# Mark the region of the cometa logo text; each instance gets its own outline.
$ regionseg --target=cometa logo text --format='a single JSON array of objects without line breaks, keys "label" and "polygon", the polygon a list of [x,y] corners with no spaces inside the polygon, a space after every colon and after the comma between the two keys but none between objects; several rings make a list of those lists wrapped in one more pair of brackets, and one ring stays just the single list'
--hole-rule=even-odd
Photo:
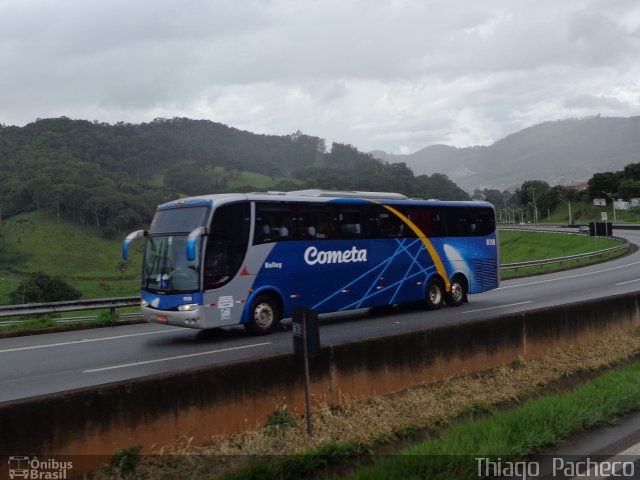
[{"label": "cometa logo text", "polygon": [[350,250],[338,251],[319,251],[316,246],[312,246],[307,248],[304,254],[304,259],[306,263],[310,265],[321,264],[346,263],[355,262],[367,262],[367,249],[358,250],[354,245]]}]

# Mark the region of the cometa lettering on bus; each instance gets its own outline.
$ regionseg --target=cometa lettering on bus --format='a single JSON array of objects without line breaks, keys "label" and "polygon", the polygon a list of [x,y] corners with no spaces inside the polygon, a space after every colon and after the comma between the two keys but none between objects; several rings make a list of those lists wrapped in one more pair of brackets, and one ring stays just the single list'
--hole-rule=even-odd
[{"label": "cometa lettering on bus", "polygon": [[354,245],[351,249],[342,251],[320,251],[314,246],[307,248],[304,254],[305,262],[310,265],[321,264],[347,263],[356,262],[367,262],[367,249],[358,250]]}]

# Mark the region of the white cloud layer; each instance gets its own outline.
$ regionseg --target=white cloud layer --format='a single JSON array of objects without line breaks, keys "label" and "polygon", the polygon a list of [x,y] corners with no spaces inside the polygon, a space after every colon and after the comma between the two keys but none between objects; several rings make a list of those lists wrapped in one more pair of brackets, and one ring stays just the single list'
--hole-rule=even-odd
[{"label": "white cloud layer", "polygon": [[462,146],[489,144],[510,133],[542,121],[593,115],[623,116],[640,115],[640,4],[635,0],[402,0],[319,0],[311,2],[292,0],[111,0],[1,0],[0,5],[0,124],[23,125],[40,118],[64,116],[108,122],[145,122],[157,117],[203,118],[259,133],[288,134],[298,130],[328,140],[352,144],[364,151],[378,149],[396,153],[409,153],[434,143]]}]

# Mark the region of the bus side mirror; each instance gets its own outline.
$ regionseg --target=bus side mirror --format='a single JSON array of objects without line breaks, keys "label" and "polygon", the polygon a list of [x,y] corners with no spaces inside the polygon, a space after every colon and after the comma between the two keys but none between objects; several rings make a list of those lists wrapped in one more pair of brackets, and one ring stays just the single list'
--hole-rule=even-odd
[{"label": "bus side mirror", "polygon": [[128,260],[129,247],[132,241],[139,238],[146,237],[149,233],[145,230],[140,230],[133,232],[127,236],[123,244],[122,253],[122,260]]},{"label": "bus side mirror", "polygon": [[204,227],[199,227],[190,232],[188,236],[186,245],[187,251],[187,261],[192,262],[196,260],[196,247],[198,238],[203,235],[207,233],[207,229]]}]

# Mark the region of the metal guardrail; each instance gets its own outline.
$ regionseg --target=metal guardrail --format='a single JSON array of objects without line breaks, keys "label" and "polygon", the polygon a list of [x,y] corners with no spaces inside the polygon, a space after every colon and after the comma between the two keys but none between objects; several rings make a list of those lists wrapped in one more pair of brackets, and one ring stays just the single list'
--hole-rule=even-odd
[{"label": "metal guardrail", "polygon": [[[53,319],[53,322],[61,325],[69,323],[86,322],[96,321],[99,317],[95,315],[92,316],[87,316],[71,317],[59,318]],[[130,321],[136,319],[141,319],[142,317],[141,313],[126,313],[124,314],[120,314],[117,319],[114,323]],[[11,320],[0,321],[0,327],[25,323],[26,319],[15,318]]]},{"label": "metal guardrail", "polygon": [[19,316],[27,316],[76,311],[109,309],[113,313],[116,308],[136,306],[140,304],[140,297],[118,297],[114,298],[69,301],[33,304],[13,305],[0,306],[0,318]]}]

